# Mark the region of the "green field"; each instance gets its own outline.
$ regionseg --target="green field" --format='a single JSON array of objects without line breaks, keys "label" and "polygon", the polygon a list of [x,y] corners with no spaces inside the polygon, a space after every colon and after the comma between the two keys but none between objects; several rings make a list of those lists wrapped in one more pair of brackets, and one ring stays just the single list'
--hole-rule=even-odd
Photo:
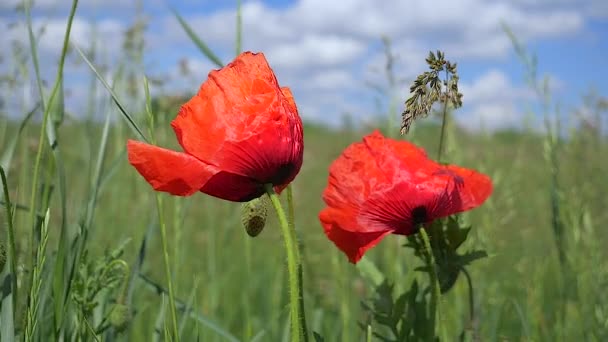
[{"label": "green field", "polygon": [[[6,173],[10,201],[16,205],[12,224],[7,224],[6,198],[2,197],[0,243],[10,252],[9,226],[13,226],[17,298],[13,328],[9,324],[10,266],[4,266],[1,324],[2,342],[15,333],[39,341],[58,339],[60,329],[67,339],[142,341],[167,340],[172,328],[156,194],[126,161],[126,140],[136,138],[111,100],[96,105],[106,107],[107,117],[77,120],[66,116],[61,120],[46,95],[49,118],[47,124],[57,136],[52,148],[39,116],[23,123],[0,115],[0,162]],[[532,129],[472,133],[448,124],[446,161],[484,172],[494,180],[494,193],[484,205],[461,216],[474,227],[462,250],[484,249],[490,256],[473,263],[468,269],[473,280],[475,319],[469,323],[469,294],[466,279],[461,274],[454,288],[441,298],[444,327],[453,340],[465,329],[468,338],[484,341],[608,341],[608,278],[607,247],[608,139],[603,131],[582,125],[574,115],[561,122],[563,133],[551,135]],[[160,194],[173,287],[178,303],[177,321],[182,341],[288,341],[289,327],[286,257],[279,226],[273,214],[263,232],[256,239],[248,236],[241,225],[241,204],[226,202],[200,193],[186,199]],[[349,145],[378,127],[397,138],[398,132],[385,131],[386,123],[379,118],[376,126],[336,129],[305,122],[304,164],[293,185],[297,231],[302,249],[306,313],[309,329],[322,335],[326,341],[364,341],[369,315],[360,303],[374,298],[373,284],[325,237],[317,216],[323,205],[321,194],[327,182],[329,164]],[[426,276],[413,270],[421,263],[404,247],[405,237],[389,236],[365,255],[395,285],[395,294],[405,291],[415,277],[424,283]],[[152,109],[156,120],[153,131],[158,145],[178,149],[169,123],[177,113],[180,101],[155,101]],[[435,154],[441,127],[430,119],[417,120],[411,133],[400,138],[415,142]],[[114,325],[94,335],[118,300],[128,307],[132,315],[121,333]],[[149,127],[146,113],[131,113],[139,127]],[[119,75],[114,82],[127,84],[130,80]],[[118,88],[118,100],[130,96]],[[145,97],[131,99],[143,107]],[[34,255],[38,256],[37,268],[32,268]],[[90,93],[102,85],[93,82]],[[374,332],[383,329],[372,321]],[[606,109],[598,104],[598,114]],[[32,301],[38,310],[32,314]],[[33,279],[34,291],[28,286]]]}]

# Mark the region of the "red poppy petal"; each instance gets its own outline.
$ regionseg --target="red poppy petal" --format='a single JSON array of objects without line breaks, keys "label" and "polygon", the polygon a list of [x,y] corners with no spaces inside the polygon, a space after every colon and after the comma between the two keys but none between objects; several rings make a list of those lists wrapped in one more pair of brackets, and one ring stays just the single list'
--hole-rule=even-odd
[{"label": "red poppy petal", "polygon": [[219,198],[226,200],[238,202],[246,202],[261,196],[265,192],[263,185],[247,177],[223,171],[216,174],[208,180],[202,188],[200,192]]},{"label": "red poppy petal", "polygon": [[446,189],[443,194],[433,206],[432,211],[432,215],[438,217],[443,217],[475,208],[483,204],[493,191],[492,181],[489,177],[474,170],[464,168],[454,165],[448,165],[435,172],[445,176],[442,178],[447,179]]},{"label": "red poppy petal", "polygon": [[373,161],[373,157],[370,153],[370,150],[362,143],[355,143],[346,148],[343,152],[331,165],[329,169],[329,178],[328,185],[324,192],[323,197],[324,201],[330,206],[339,207],[345,205],[360,205],[366,198],[376,184],[386,184],[388,181],[385,175],[376,163],[367,161]]},{"label": "red poppy petal", "polygon": [[207,181],[219,171],[215,168],[203,163],[197,159],[187,154],[169,150],[137,141],[132,140],[128,140],[127,144],[128,156],[129,161],[146,180],[156,190],[170,193],[174,195],[185,196],[189,196],[200,190]]},{"label": "red poppy petal", "polygon": [[424,160],[428,160],[426,152],[421,148],[407,141],[390,139],[385,137],[377,130],[363,138],[363,142],[369,151],[369,154],[374,157],[379,165],[378,166],[386,172],[393,172],[394,168],[402,165],[396,165],[397,163],[412,167],[412,163],[418,162]]},{"label": "red poppy petal", "polygon": [[236,174],[247,175],[261,183],[286,184],[292,181],[300,170],[302,163],[303,146],[299,139],[294,138],[294,134],[285,131],[285,125],[269,125],[269,129],[258,135],[237,142],[227,141],[222,148],[221,160],[218,157],[218,163],[223,169]]},{"label": "red poppy petal", "polygon": [[321,212],[319,216],[325,232],[328,238],[341,250],[346,254],[351,263],[357,263],[362,257],[366,251],[378,244],[383,237],[391,233],[391,231],[382,231],[367,233],[356,232],[348,231],[343,229],[343,222],[334,222],[336,212],[330,208],[326,208]]},{"label": "red poppy petal", "polygon": [[324,194],[324,201],[331,206],[338,206],[346,202],[353,202],[362,203],[372,192],[385,191],[393,187],[395,183],[406,181],[412,178],[417,170],[423,168],[428,161],[426,153],[415,145],[404,141],[397,141],[383,137],[381,133],[377,130],[363,138],[363,142],[350,145],[339,158],[334,161],[330,167],[329,185]]},{"label": "red poppy petal", "polygon": [[269,124],[277,123],[288,128],[292,125],[295,118],[299,119],[297,112],[281,90],[276,79],[263,54],[255,54],[247,52],[240,55],[231,63],[219,70],[211,71],[197,94],[181,108],[179,113],[172,123],[179,142],[186,152],[214,165],[220,165],[216,158],[226,141],[239,141],[254,136],[267,129]]},{"label": "red poppy petal", "polygon": [[282,93],[285,97],[287,101],[294,111],[297,112],[297,107],[292,93],[289,87],[281,87],[280,89]]},{"label": "red poppy petal", "polygon": [[204,99],[196,95],[183,105],[182,105],[177,116],[171,123],[179,143],[186,152],[210,164],[214,164],[209,156],[213,156],[221,146],[226,139],[226,127],[224,123],[221,119],[221,113],[217,113],[213,105],[213,101],[219,101],[219,98],[213,99]]}]

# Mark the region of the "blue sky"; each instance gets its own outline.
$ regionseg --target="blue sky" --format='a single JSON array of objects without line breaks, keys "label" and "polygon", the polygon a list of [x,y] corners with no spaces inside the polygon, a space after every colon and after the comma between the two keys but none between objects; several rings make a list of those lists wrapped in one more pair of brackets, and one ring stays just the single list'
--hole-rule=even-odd
[{"label": "blue sky", "polygon": [[[393,92],[400,113],[402,103],[408,95],[408,83],[425,69],[424,58],[430,50],[442,49],[450,60],[458,62],[465,105],[457,113],[458,122],[471,129],[486,128],[520,127],[526,115],[525,107],[536,100],[524,81],[522,66],[501,26],[502,22],[508,24],[524,45],[538,56],[540,73],[550,76],[553,95],[565,114],[581,105],[581,96],[593,88],[600,94],[608,96],[608,41],[608,0],[477,0],[393,1],[353,0],[249,1],[243,0],[244,49],[265,53],[281,84],[292,88],[301,114],[305,119],[334,124],[340,123],[345,112],[352,115],[356,121],[373,122],[387,106],[388,97],[379,97],[366,83],[386,84],[381,72],[384,62],[380,37],[390,37],[396,58],[395,72],[405,82]],[[194,92],[214,66],[197,51],[168,9],[174,7],[226,63],[234,57],[235,1],[184,0],[180,1],[143,0],[143,15],[149,25],[145,34],[145,73],[165,80],[164,86],[152,90],[157,93]],[[72,41],[85,49],[90,45],[93,29],[100,47],[105,48],[97,61],[109,66],[108,76],[124,57],[120,49],[123,34],[137,16],[136,1],[120,0],[81,0],[75,22]],[[37,0],[34,5],[33,20],[35,28],[46,28],[39,41],[44,77],[52,79],[61,42],[70,0]],[[0,4],[0,27],[7,32],[0,40],[1,71],[14,70],[10,49],[13,41],[28,42],[22,14],[12,10],[19,0],[3,0]],[[85,67],[74,63],[75,56],[66,67],[66,87],[69,91],[67,102],[69,111],[77,117],[84,106],[89,75]],[[2,86],[5,103],[27,103],[28,99],[14,98],[13,92]],[[35,92],[31,80],[23,79],[23,97]],[[180,74],[180,63],[188,64],[188,75]]]}]

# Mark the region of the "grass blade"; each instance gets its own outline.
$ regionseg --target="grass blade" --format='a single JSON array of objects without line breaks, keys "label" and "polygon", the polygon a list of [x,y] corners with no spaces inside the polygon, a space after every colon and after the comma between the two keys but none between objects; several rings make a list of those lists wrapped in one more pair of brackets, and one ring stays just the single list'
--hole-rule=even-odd
[{"label": "grass blade", "polygon": [[8,341],[14,339],[14,322],[17,294],[16,262],[15,243],[13,220],[13,209],[11,204],[7,181],[5,172],[2,166],[0,166],[0,173],[4,195],[4,201],[7,219],[7,227],[8,245],[7,252],[8,272],[4,272],[5,276],[0,284],[0,322],[2,327],[0,333],[0,340]]},{"label": "grass blade", "polygon": [[[171,315],[172,330],[173,336],[178,342],[180,340],[177,316],[175,302],[173,279],[170,267],[166,228],[166,223],[164,217],[164,212],[163,201],[160,193],[156,192],[155,194],[157,211],[158,213],[158,220],[160,227],[162,251],[167,284],[169,291],[169,303]],[[149,91],[148,80],[144,76],[144,85],[146,100],[146,113],[148,117],[149,128],[149,132],[153,144],[155,144],[155,136],[153,135],[154,117],[151,111],[151,100]]]},{"label": "grass blade", "polygon": [[74,49],[79,53],[81,57],[89,67],[95,74],[98,79],[103,85],[110,94],[112,99],[119,109],[125,119],[131,128],[142,141],[148,142],[148,141],[142,131],[135,122],[133,118],[126,110],[111,87],[97,69],[92,63],[86,56],[79,47],[74,45]]},{"label": "grass blade", "polygon": [[175,9],[171,9],[177,19],[182,27],[189,37],[198,48],[208,59],[219,67],[223,67],[223,64],[219,57],[213,53],[213,52],[196,34],[183,18],[179,14]]},{"label": "grass blade", "polygon": [[[42,223],[42,240],[36,245],[35,237],[38,224],[36,201],[38,184],[43,150],[43,137],[45,133],[54,157],[54,164],[50,166],[52,176],[57,170],[60,192],[61,220],[60,228],[62,232],[66,230],[67,211],[66,200],[65,174],[56,138],[55,125],[58,121],[47,124],[52,111],[56,119],[63,117],[63,71],[67,54],[71,29],[78,3],[78,0],[73,0],[67,23],[55,82],[51,92],[48,106],[45,103],[35,38],[33,34],[31,15],[31,1],[24,1],[31,54],[35,70],[36,79],[43,111],[43,120],[40,131],[34,169],[30,208],[31,212],[32,234],[30,243],[32,274],[26,282],[25,289],[29,288],[30,296],[26,310],[25,336],[26,340],[34,338],[38,317],[38,304],[43,301],[39,298],[40,292],[40,279],[44,265],[48,234],[48,221],[45,219]],[[46,201],[41,210],[47,212],[46,219],[48,217],[48,211],[49,201]]]},{"label": "grass blade", "polygon": [[[231,342],[239,342],[239,340],[233,335],[219,326],[218,324],[209,319],[193,310],[187,311],[187,304],[183,301],[175,297],[176,308],[181,311],[185,313],[189,316],[196,321],[209,328],[213,331],[227,340]],[[164,288],[143,274],[139,274],[139,278],[147,285],[147,288],[152,290],[163,297],[169,293],[167,289]]]},{"label": "grass blade", "polygon": [[16,133],[9,142],[5,145],[6,149],[0,158],[0,164],[4,169],[7,174],[10,170],[10,167],[12,159],[18,140],[27,124],[33,115],[41,106],[40,102],[38,102],[31,111],[27,113],[23,120],[22,120]]}]

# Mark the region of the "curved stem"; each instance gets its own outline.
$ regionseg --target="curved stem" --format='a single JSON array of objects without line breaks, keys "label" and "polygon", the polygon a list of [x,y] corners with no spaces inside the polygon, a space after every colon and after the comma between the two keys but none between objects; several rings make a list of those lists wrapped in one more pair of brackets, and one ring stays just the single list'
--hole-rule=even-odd
[{"label": "curved stem", "polygon": [[302,342],[302,337],[306,334],[302,325],[303,320],[300,316],[300,301],[302,290],[300,287],[298,272],[300,266],[299,255],[297,250],[298,246],[295,240],[295,236],[291,231],[287,218],[279,199],[271,184],[265,184],[264,186],[267,194],[274,208],[281,227],[282,234],[285,242],[285,247],[287,255],[289,292],[291,332],[291,342]]},{"label": "curved stem", "polygon": [[[303,331],[304,341],[308,341],[307,326],[305,315],[304,295],[303,278],[303,266],[301,261],[300,250],[299,245],[295,251],[297,255],[298,265],[298,284],[300,291],[299,303],[300,317],[300,323]],[[293,239],[297,242],[295,227],[295,210],[293,200],[293,193],[292,188],[290,183],[286,190],[287,194],[288,210],[288,223],[290,226],[290,231],[293,235]]]},{"label": "curved stem", "polygon": [[470,320],[467,328],[471,331],[472,337],[474,341],[479,339],[475,327],[475,318],[474,295],[474,290],[473,286],[472,279],[468,271],[463,267],[459,267],[465,276],[468,286],[469,304],[470,316]]},{"label": "curved stem", "polygon": [[470,324],[472,325],[475,317],[474,298],[474,290],[471,277],[468,271],[463,267],[461,267],[461,270],[465,276],[468,285],[469,299],[470,320]]},{"label": "curved stem", "polygon": [[429,273],[430,281],[430,286],[432,287],[430,305],[431,316],[430,323],[434,332],[435,332],[437,323],[440,319],[440,307],[439,303],[440,293],[440,288],[434,256],[432,250],[429,238],[424,227],[420,227],[419,233],[424,245],[424,252],[430,269]]}]

